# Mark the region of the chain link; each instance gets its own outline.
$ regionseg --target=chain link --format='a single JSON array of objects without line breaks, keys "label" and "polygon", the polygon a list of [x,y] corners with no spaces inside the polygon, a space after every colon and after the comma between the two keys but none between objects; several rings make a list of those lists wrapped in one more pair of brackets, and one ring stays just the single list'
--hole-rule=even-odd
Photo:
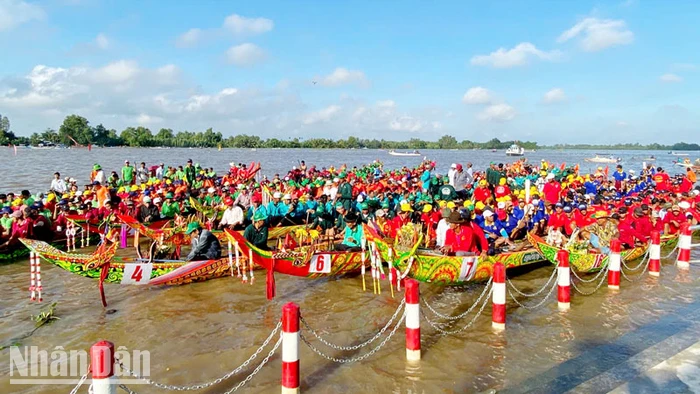
[{"label": "chain link", "polygon": [[137,394],[137,393],[129,388],[124,384],[119,384],[121,385],[117,386],[129,394]]},{"label": "chain link", "polygon": [[630,271],[635,271],[642,267],[647,260],[649,256],[650,250],[648,247],[645,253],[642,257],[640,263],[634,268],[630,268],[626,263],[625,258],[621,259],[622,267]]},{"label": "chain link", "polygon": [[599,271],[592,279],[584,279],[577,274],[575,270],[571,269],[570,272],[574,274],[572,275],[581,282],[586,283],[592,283],[598,279],[604,272],[607,272],[608,266],[606,265],[605,267],[600,270]]},{"label": "chain link", "polygon": [[[627,281],[632,282],[637,282],[643,278],[649,266],[649,260],[647,260],[643,270],[639,273],[635,279],[630,279],[630,277],[626,274],[624,270],[620,270],[622,275]],[[641,267],[641,263],[640,264],[637,268]],[[643,261],[642,261],[643,264],[645,262]]]},{"label": "chain link", "polygon": [[305,328],[311,332],[319,341],[325,345],[334,349],[339,350],[348,351],[357,350],[365,346],[370,344],[380,337],[388,328],[403,308],[405,304],[405,297],[401,302],[399,306],[393,315],[382,329],[374,336],[368,340],[360,344],[352,346],[344,346],[336,345],[327,341],[319,335],[316,331],[311,328],[303,317],[304,316],[300,316],[300,319]]},{"label": "chain link", "polygon": [[313,352],[326,359],[330,361],[338,363],[347,364],[362,361],[366,359],[374,354],[386,344],[392,337],[395,333],[398,328],[402,324],[404,320],[406,315],[405,310],[400,319],[389,334],[379,345],[369,352],[361,356],[354,358],[341,358],[341,359],[329,356],[323,353],[311,344],[305,336],[300,331],[300,338]]},{"label": "chain link", "polygon": [[541,289],[534,293],[525,293],[516,288],[512,282],[509,278],[506,278],[508,285],[517,293],[525,297],[530,298],[535,297],[539,295],[546,289],[547,289],[550,284],[550,283],[556,275],[558,271],[558,266],[555,266],[555,267],[549,279],[548,280]]},{"label": "chain link", "polygon": [[280,333],[280,337],[276,343],[273,348],[268,354],[254,370],[251,374],[250,374],[241,382],[230,390],[225,392],[225,394],[230,394],[236,391],[246,384],[261,370],[264,365],[266,365],[269,360],[280,346],[282,342],[282,336]]},{"label": "chain link", "polygon": [[[598,284],[593,291],[589,292],[585,292],[580,290],[576,285],[575,281],[571,281],[571,284],[575,291],[584,296],[588,296],[594,294],[602,285],[605,281],[605,276],[603,275]],[[605,268],[600,271],[596,278],[600,276],[604,273],[608,271],[608,267],[606,266]]]},{"label": "chain link", "polygon": [[79,389],[83,384],[87,378],[90,373],[90,368],[88,368],[88,371],[82,376],[77,384],[70,392],[70,394],[76,394]]},{"label": "chain link", "polygon": [[538,308],[542,306],[553,293],[553,289],[557,288],[558,283],[555,281],[553,285],[551,286],[550,290],[540,302],[533,306],[528,306],[518,301],[513,294],[509,288],[508,292],[511,298],[521,307],[528,310],[533,310]]},{"label": "chain link", "polygon": [[[464,331],[472,326],[475,322],[482,314],[485,308],[488,303],[490,297],[485,298],[479,310],[469,323],[468,323],[463,327],[457,330],[451,331],[445,330],[440,327],[441,323],[437,323],[431,321],[426,315],[422,315],[424,320],[428,322],[433,328],[441,333],[441,335],[452,335],[457,334]],[[493,293],[493,288],[492,286],[489,292],[488,291],[489,296]],[[442,323],[443,325],[447,323]]]},{"label": "chain link", "polygon": [[493,278],[492,276],[487,283],[484,289],[481,294],[470,308],[464,312],[458,315],[454,316],[450,316],[442,314],[436,311],[428,302],[423,299],[421,301],[433,314],[439,318],[446,320],[450,320],[452,321],[461,319],[471,312],[479,303],[484,295],[485,295],[491,286]]},{"label": "chain link", "polygon": [[269,343],[281,327],[282,323],[280,321],[263,343],[245,362],[235,369],[223,376],[210,382],[188,386],[166,385],[141,376],[130,370],[124,366],[121,360],[115,360],[121,369],[131,376],[161,389],[175,391],[194,391],[203,389],[218,384],[236,374],[248,366],[262,351]]},{"label": "chain link", "polygon": [[672,249],[670,253],[665,256],[662,256],[661,259],[662,260],[668,259],[670,257],[679,249],[679,245],[680,243],[679,241],[673,249]]}]

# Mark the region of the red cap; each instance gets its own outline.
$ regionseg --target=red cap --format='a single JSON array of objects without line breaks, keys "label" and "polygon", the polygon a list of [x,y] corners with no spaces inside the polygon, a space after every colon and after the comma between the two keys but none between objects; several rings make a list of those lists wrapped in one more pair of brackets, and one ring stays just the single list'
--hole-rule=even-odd
[{"label": "red cap", "polygon": [[456,167],[457,170],[462,170],[463,168],[464,167],[460,164],[457,164]]}]

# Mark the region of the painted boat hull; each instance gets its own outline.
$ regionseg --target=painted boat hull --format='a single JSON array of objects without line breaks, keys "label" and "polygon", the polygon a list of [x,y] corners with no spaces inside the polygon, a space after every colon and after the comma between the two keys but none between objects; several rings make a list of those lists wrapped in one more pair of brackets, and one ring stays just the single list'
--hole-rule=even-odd
[{"label": "painted boat hull", "polygon": [[[30,255],[30,249],[25,244],[20,242],[12,245],[7,248],[0,251],[0,264],[11,263]],[[62,249],[66,247],[66,238],[58,239],[49,242],[49,244],[58,249]],[[94,245],[100,241],[100,236],[96,233],[90,234],[90,242]],[[77,244],[79,247],[79,237],[75,237],[78,239]]]},{"label": "painted boat hull", "polygon": [[[104,281],[109,283],[126,284],[124,276],[125,270],[128,265],[151,265],[150,279],[144,285],[180,285],[203,281],[232,275],[232,271],[228,257],[215,260],[184,262],[170,262],[138,263],[121,260],[113,256],[116,251],[116,243],[110,247],[109,252],[97,253],[90,255],[65,253],[42,241],[30,240],[22,240],[28,248],[39,254],[41,258],[69,272],[86,278],[99,279],[101,274],[102,266],[109,263],[107,275]],[[240,258],[240,264],[247,264],[247,258]],[[233,270],[237,270],[233,262]]]},{"label": "painted boat hull", "polygon": [[[290,253],[276,253],[260,250],[246,241],[242,234],[234,231],[225,230],[233,245],[237,243],[243,254],[247,256],[252,250],[254,263],[268,270],[291,276],[311,278],[313,279],[331,276],[336,276],[359,272],[363,264],[362,252],[347,252],[325,251]],[[326,269],[318,270],[320,264]],[[325,266],[330,263],[330,267]]]},{"label": "painted boat hull", "polygon": [[[516,252],[503,253],[495,256],[489,256],[485,259],[475,256],[464,257],[460,256],[447,256],[439,254],[430,253],[426,250],[417,250],[413,256],[413,262],[407,276],[421,282],[437,284],[443,286],[456,286],[474,282],[486,281],[492,276],[494,263],[500,262],[504,264],[506,269],[520,267],[545,261],[543,256],[534,248]],[[403,275],[409,267],[409,256],[393,259],[393,266]],[[372,238],[378,249],[383,260],[388,261],[389,245],[381,239]]]},{"label": "painted boat hull", "polygon": [[[597,253],[585,253],[569,252],[569,265],[578,272],[588,273],[591,272],[596,272],[608,265],[609,255]],[[556,265],[558,264],[557,255],[558,251],[563,249],[548,244],[540,237],[532,234],[528,234],[528,238],[535,248],[551,263]],[[626,261],[631,261],[639,258],[643,256],[647,250],[647,246],[640,246],[631,249],[622,251],[621,256]],[[671,245],[678,240],[677,236],[662,238],[661,246],[666,246]]]}]

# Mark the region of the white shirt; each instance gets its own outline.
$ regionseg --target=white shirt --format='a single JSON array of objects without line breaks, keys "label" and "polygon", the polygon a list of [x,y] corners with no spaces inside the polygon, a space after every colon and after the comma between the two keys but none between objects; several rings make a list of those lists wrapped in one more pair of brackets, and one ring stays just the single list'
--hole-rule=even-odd
[{"label": "white shirt", "polygon": [[61,179],[53,179],[51,183],[51,190],[53,190],[57,192],[62,194],[66,192],[67,188],[65,182]]},{"label": "white shirt", "polygon": [[335,185],[331,187],[329,191],[330,193],[329,198],[331,201],[335,200],[338,192],[338,189]]},{"label": "white shirt", "polygon": [[439,221],[436,231],[436,246],[441,247],[445,246],[446,234],[447,230],[449,229],[449,225],[446,220],[444,218]]},{"label": "white shirt", "polygon": [[103,170],[99,170],[95,175],[95,179],[93,180],[100,182],[101,185],[105,185],[107,183],[105,174]]},{"label": "white shirt", "polygon": [[234,206],[226,209],[222,217],[220,224],[225,225],[235,225],[243,223],[244,218],[243,211],[239,206],[235,205]]},{"label": "white shirt", "polygon": [[456,170],[452,168],[450,168],[447,175],[449,180],[449,184],[454,187],[455,187],[455,176]]},{"label": "white shirt", "polygon": [[164,179],[163,178],[163,167],[160,167],[160,166],[156,169],[155,173],[156,177],[160,180]]}]

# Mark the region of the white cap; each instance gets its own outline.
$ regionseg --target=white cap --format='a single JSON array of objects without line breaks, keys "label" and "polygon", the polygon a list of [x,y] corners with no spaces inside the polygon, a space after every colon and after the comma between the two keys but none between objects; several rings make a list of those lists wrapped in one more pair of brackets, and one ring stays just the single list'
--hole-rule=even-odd
[{"label": "white cap", "polygon": [[82,196],[83,192],[82,194],[82,191],[78,190],[80,191],[76,191],[75,196]]},{"label": "white cap", "polygon": [[678,204],[678,205],[681,209],[686,210],[690,208],[691,206],[691,204],[687,201],[683,201]]},{"label": "white cap", "polygon": [[291,196],[290,194],[286,194],[283,196],[283,200],[291,200]]},{"label": "white cap", "polygon": [[153,203],[156,204],[160,203],[162,201],[160,197],[157,197],[153,199]]},{"label": "white cap", "polygon": [[69,180],[70,183],[74,183],[78,181],[76,179],[71,177]]},{"label": "white cap", "polygon": [[362,195],[358,195],[357,199],[357,203],[358,202],[362,203],[364,201],[364,197]]},{"label": "white cap", "polygon": [[696,195],[700,194],[700,190],[694,189],[696,190],[694,190],[691,192],[692,194],[698,196]]},{"label": "white cap", "polygon": [[502,202],[498,202],[497,206],[500,210],[501,209],[505,208],[506,205],[505,202],[501,201]]},{"label": "white cap", "polygon": [[482,215],[485,217],[489,217],[493,216],[493,212],[489,210],[485,210]]},{"label": "white cap", "polygon": [[452,163],[450,167],[450,168],[454,169],[458,168],[457,167],[456,163]]},{"label": "white cap", "polygon": [[126,161],[125,159],[125,163],[129,163],[129,162],[128,158]]},{"label": "white cap", "polygon": [[384,210],[380,209],[375,212],[375,214],[376,216],[381,217],[385,215],[385,214]]},{"label": "white cap", "polygon": [[283,195],[279,192],[275,192],[273,195],[273,198],[281,198],[282,196]]},{"label": "white cap", "polygon": [[210,193],[214,193],[216,190],[215,188],[211,187],[208,189],[209,194]]},{"label": "white cap", "polygon": [[333,179],[333,182],[337,183],[341,180],[340,179],[336,177],[336,178]]},{"label": "white cap", "polygon": [[325,182],[326,187],[327,186],[331,186],[333,183],[332,181],[328,180]]},{"label": "white cap", "polygon": [[147,196],[144,196],[142,200],[145,203],[151,202],[151,198]]},{"label": "white cap", "polygon": [[550,180],[555,178],[555,175],[553,173],[549,173],[546,177],[547,180]]}]

